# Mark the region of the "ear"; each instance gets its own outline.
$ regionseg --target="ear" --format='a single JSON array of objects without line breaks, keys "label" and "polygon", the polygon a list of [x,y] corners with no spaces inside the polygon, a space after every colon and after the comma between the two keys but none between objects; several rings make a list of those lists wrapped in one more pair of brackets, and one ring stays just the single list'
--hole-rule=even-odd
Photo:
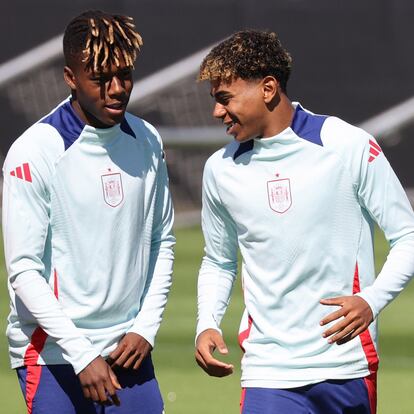
[{"label": "ear", "polygon": [[64,69],[64,80],[71,90],[76,90],[76,79],[74,74],[71,68],[67,66],[65,66]]},{"label": "ear", "polygon": [[262,81],[263,95],[264,103],[269,104],[277,94],[278,93],[279,83],[273,76],[266,76]]}]

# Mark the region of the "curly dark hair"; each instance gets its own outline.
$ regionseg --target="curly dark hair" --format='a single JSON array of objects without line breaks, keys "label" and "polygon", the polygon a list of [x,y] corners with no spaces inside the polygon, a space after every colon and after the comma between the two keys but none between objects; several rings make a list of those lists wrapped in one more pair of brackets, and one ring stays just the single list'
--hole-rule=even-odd
[{"label": "curly dark hair", "polygon": [[213,80],[230,81],[239,78],[246,80],[255,79],[261,79],[267,76],[274,76],[279,82],[283,91],[286,92],[287,82],[291,72],[292,59],[289,53],[283,48],[278,37],[275,33],[271,32],[256,30],[243,30],[235,33],[230,37],[214,47],[204,59],[201,65],[198,80]]},{"label": "curly dark hair", "polygon": [[86,67],[91,69],[96,72],[103,69],[112,64],[120,65],[120,60],[123,59],[126,65],[133,67],[137,52],[143,44],[142,39],[138,32],[136,31],[133,19],[129,16],[115,15],[98,10],[89,10],[74,18],[68,25],[65,31],[63,41],[63,47],[66,63],[70,66],[72,62],[76,62],[81,58],[83,62],[86,62]]}]

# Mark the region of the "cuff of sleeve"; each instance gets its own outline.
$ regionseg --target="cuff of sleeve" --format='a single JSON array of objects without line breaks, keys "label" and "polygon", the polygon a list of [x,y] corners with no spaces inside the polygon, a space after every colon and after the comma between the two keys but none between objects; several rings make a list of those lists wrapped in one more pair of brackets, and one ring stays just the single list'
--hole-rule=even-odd
[{"label": "cuff of sleeve", "polygon": [[62,341],[58,341],[58,345],[62,347],[64,351],[63,357],[72,365],[76,375],[83,370],[87,365],[101,354],[94,348],[89,340],[85,337],[80,338],[73,338]]},{"label": "cuff of sleeve", "polygon": [[71,361],[71,363],[74,369],[76,376],[80,372],[95,359],[101,354],[95,350],[91,350],[90,352],[86,353],[82,352],[82,354],[80,358]]},{"label": "cuff of sleeve", "polygon": [[135,333],[141,336],[150,344],[152,348],[154,348],[156,333],[155,331],[155,333],[151,330],[143,328],[132,326],[127,332]]},{"label": "cuff of sleeve", "polygon": [[222,335],[222,331],[221,330],[215,321],[213,319],[209,321],[207,321],[199,322],[197,326],[196,333],[195,341],[197,341],[198,336],[203,332],[208,329],[213,329],[217,331]]}]

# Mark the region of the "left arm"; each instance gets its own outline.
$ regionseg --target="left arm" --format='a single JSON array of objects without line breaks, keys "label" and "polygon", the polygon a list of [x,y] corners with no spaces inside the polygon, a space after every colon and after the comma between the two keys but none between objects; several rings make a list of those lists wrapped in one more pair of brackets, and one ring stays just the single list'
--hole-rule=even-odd
[{"label": "left arm", "polygon": [[390,245],[390,251],[384,266],[373,284],[365,288],[354,296],[347,296],[320,300],[321,304],[340,306],[340,309],[330,314],[320,322],[322,326],[340,318],[343,318],[324,332],[323,337],[329,337],[329,343],[344,343],[361,334],[378,315],[382,309],[396,297],[410,281],[414,274],[414,214],[405,192],[390,165],[382,152],[374,159],[369,162],[370,152],[369,140],[375,144],[373,137],[368,137],[366,146],[361,161],[358,188],[358,196],[361,207],[367,211],[382,230]]},{"label": "left arm", "polygon": [[168,177],[165,159],[160,155],[156,186],[152,235],[150,256],[147,280],[142,299],[141,307],[133,325],[122,339],[115,350],[110,354],[109,361],[112,366],[119,367],[138,369],[142,361],[153,348],[156,335],[161,322],[172,280],[173,261],[174,257],[173,248],[175,241],[172,229],[174,216],[172,203],[168,185]]}]

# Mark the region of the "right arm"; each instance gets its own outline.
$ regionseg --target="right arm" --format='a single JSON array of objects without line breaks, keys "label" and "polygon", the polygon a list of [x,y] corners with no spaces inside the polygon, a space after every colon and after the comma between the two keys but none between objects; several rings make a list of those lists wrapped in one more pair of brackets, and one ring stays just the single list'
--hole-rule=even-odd
[{"label": "right arm", "polygon": [[[8,154],[3,169],[4,176],[2,221],[4,238],[6,265],[9,277],[9,284],[15,297],[16,307],[23,318],[31,318],[61,347],[64,359],[73,366],[76,374],[87,373],[89,387],[97,381],[101,385],[102,379],[93,374],[97,367],[102,367],[99,354],[90,341],[78,329],[64,311],[47,280],[44,261],[45,247],[49,237],[50,213],[50,181],[52,169],[46,156],[27,146],[28,140],[20,139],[13,145]],[[92,391],[91,396],[96,395]]]},{"label": "right arm", "polygon": [[224,355],[228,352],[219,327],[229,302],[233,284],[237,274],[237,234],[236,225],[221,201],[210,160],[206,164],[203,177],[203,194],[202,225],[205,241],[205,252],[198,278],[198,316],[195,360],[209,375],[218,376],[224,376],[232,373],[233,366],[215,359],[212,354],[216,348]]}]

